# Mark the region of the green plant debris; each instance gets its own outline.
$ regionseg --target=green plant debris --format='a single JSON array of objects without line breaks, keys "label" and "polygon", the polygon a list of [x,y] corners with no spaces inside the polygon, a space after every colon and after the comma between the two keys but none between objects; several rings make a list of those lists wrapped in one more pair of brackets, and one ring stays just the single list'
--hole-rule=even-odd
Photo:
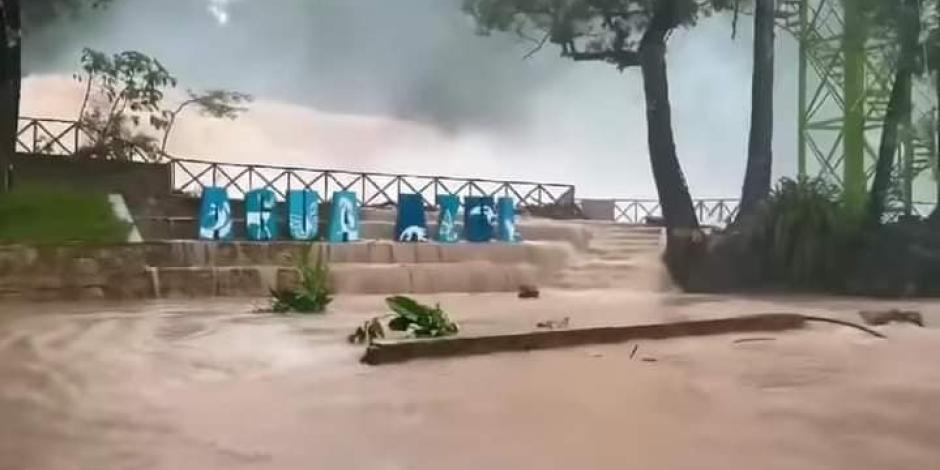
[{"label": "green plant debris", "polygon": [[410,298],[403,296],[394,296],[386,299],[387,306],[395,313],[387,325],[391,331],[405,332],[410,336],[418,338],[428,338],[449,336],[458,333],[459,329],[458,325],[449,319],[448,315],[437,305],[433,307],[425,306]]}]

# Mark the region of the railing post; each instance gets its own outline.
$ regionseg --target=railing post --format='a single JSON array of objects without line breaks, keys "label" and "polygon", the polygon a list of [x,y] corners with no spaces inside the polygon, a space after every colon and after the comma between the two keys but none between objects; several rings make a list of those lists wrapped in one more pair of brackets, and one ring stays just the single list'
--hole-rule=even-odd
[{"label": "railing post", "polygon": [[170,159],[168,164],[169,172],[169,189],[172,194],[176,189],[175,177],[176,169],[176,164],[175,160]]}]

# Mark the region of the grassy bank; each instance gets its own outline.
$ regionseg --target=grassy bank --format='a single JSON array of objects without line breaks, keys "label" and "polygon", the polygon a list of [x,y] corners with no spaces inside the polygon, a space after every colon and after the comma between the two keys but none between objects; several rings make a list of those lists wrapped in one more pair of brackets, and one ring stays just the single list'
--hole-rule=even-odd
[{"label": "grassy bank", "polygon": [[95,243],[118,243],[126,241],[127,234],[129,229],[128,224],[116,218],[106,194],[66,188],[31,186],[17,188],[7,194],[0,194],[0,243],[67,243],[72,242]]}]

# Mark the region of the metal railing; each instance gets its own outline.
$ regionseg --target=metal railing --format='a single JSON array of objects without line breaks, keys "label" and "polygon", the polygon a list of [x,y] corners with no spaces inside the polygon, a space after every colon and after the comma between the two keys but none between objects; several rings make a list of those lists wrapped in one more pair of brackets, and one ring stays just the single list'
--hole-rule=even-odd
[{"label": "metal railing", "polygon": [[[650,199],[614,199],[614,218],[616,222],[632,224],[641,224],[646,222],[647,218],[657,218],[662,217],[661,207],[658,200]],[[736,216],[738,208],[738,199],[697,199],[693,201],[696,213],[700,223],[704,225],[717,226],[723,226],[730,222]]]},{"label": "metal railing", "polygon": [[92,143],[93,137],[91,133],[75,121],[52,119],[19,118],[18,129],[16,140],[16,151],[27,154],[46,155],[69,156],[76,154],[82,148]]},{"label": "metal railing", "polygon": [[[143,151],[130,152],[130,161],[169,164],[174,190],[197,195],[207,186],[220,186],[226,188],[234,199],[241,199],[249,190],[266,188],[271,190],[282,200],[291,189],[315,189],[326,199],[334,192],[347,190],[356,191],[361,203],[367,207],[395,205],[399,193],[421,194],[427,206],[435,206],[438,195],[514,197],[522,208],[554,206],[570,206],[575,204],[575,189],[573,185],[436,176],[411,175],[227,163],[182,159],[163,154],[155,158]],[[73,156],[94,142],[94,134],[73,120],[20,118],[17,136],[17,151],[28,154],[59,156]],[[724,226],[737,215],[738,199],[694,199],[696,214],[703,225]],[[615,222],[641,224],[649,217],[662,217],[658,199],[615,199]],[[936,204],[932,202],[914,202],[913,209],[916,216],[927,217]],[[896,219],[899,214],[890,214],[889,219]]]},{"label": "metal railing", "polygon": [[210,186],[223,187],[228,190],[230,197],[240,200],[249,190],[263,188],[273,191],[280,200],[286,198],[288,190],[315,189],[324,199],[338,191],[355,191],[364,207],[394,206],[400,193],[420,194],[429,208],[436,205],[437,195],[513,197],[521,208],[555,205],[565,206],[574,204],[574,185],[550,184],[520,181],[507,181],[439,176],[428,176],[289,167],[210,162],[172,158],[170,162],[173,186],[178,191],[199,193],[202,188]]},{"label": "metal railing", "polygon": [[[128,161],[169,164],[173,190],[194,195],[201,194],[202,189],[209,186],[226,188],[233,199],[242,199],[249,190],[270,189],[281,200],[285,199],[288,191],[298,189],[317,190],[322,198],[329,198],[335,191],[355,191],[363,206],[374,207],[396,205],[399,193],[420,194],[429,208],[436,205],[437,195],[513,197],[521,208],[556,206],[575,206],[574,185],[455,177],[396,174],[376,172],[356,172],[340,170],[214,162],[179,158],[168,155],[130,149],[124,152]],[[93,133],[74,121],[50,119],[21,118],[17,138],[17,151],[27,154],[65,156],[80,154],[95,141]]]},{"label": "metal railing", "polygon": [[95,145],[98,139],[95,131],[75,121],[56,119],[40,119],[20,117],[16,139],[16,152],[27,154],[53,156],[73,156],[77,155],[110,160],[116,160],[145,163],[161,163],[173,158],[154,148],[147,149],[131,142],[110,140],[108,145],[101,149]]}]

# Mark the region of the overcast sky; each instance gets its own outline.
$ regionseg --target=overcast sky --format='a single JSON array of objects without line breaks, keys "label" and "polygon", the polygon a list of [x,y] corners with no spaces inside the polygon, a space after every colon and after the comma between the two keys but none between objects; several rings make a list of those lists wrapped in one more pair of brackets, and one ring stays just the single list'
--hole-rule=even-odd
[{"label": "overcast sky", "polygon": [[[236,123],[202,123],[195,119],[181,121],[181,134],[175,138],[170,152],[226,160],[261,160],[317,167],[335,167],[553,181],[577,184],[579,195],[591,197],[649,197],[655,194],[649,168],[641,81],[637,69],[621,73],[609,65],[568,62],[549,46],[529,61],[522,59],[529,46],[511,35],[475,36],[472,21],[459,11],[459,0],[115,0],[111,9],[75,20],[61,21],[32,34],[26,44],[26,66],[30,73],[24,105],[26,114],[69,114],[48,103],[71,103],[66,99],[53,99],[76,68],[79,51],[84,45],[110,52],[134,49],[159,57],[187,88],[223,87],[253,93],[259,100],[252,114]],[[679,154],[695,197],[737,197],[746,156],[750,85],[751,43],[750,18],[744,16],[737,40],[731,40],[729,18],[717,17],[673,36],[669,51],[670,81]],[[795,126],[796,53],[791,37],[779,36],[775,148],[778,175],[791,173],[795,167]]]}]

